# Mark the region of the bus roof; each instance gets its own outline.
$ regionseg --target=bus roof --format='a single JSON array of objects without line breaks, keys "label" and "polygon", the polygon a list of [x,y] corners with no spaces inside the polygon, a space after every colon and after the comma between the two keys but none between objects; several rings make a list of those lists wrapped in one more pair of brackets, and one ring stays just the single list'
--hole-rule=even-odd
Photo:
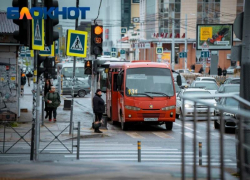
[{"label": "bus roof", "polygon": [[124,63],[120,62],[120,63],[113,62],[112,64],[111,62],[109,67],[113,69],[114,68],[122,68],[126,69],[128,68],[132,68],[147,67],[147,66],[152,67],[162,68],[166,68],[170,69],[171,68],[170,65],[164,63],[150,62],[135,62],[137,63],[133,62],[132,63],[128,62],[122,62]]}]

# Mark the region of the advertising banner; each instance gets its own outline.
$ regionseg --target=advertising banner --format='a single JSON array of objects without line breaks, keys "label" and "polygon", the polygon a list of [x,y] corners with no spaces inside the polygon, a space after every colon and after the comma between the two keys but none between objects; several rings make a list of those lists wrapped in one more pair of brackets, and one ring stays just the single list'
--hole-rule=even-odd
[{"label": "advertising banner", "polygon": [[196,46],[197,50],[207,49],[212,50],[230,50],[233,44],[233,25],[231,24],[199,24],[197,25],[197,29]]}]

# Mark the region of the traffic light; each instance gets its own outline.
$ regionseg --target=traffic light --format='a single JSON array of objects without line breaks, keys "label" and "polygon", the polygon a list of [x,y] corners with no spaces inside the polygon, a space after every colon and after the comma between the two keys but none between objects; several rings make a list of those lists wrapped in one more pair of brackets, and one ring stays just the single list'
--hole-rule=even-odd
[{"label": "traffic light", "polygon": [[[49,76],[53,77],[53,79],[56,74],[55,69],[56,69],[55,66],[55,58],[53,57],[44,57],[39,55],[38,58],[37,71],[37,75],[39,79],[40,75],[44,73],[44,77],[47,78],[49,78]],[[40,66],[43,64],[43,67]]]},{"label": "traffic light", "polygon": [[84,74],[89,75],[93,74],[92,73],[92,61],[88,60],[86,61],[85,62],[85,67],[84,65],[85,69]]},{"label": "traffic light", "polygon": [[[59,39],[59,33],[53,30],[53,27],[57,25],[58,23],[59,25],[59,20],[57,19],[51,19],[48,15],[46,20],[45,18],[45,44],[48,46],[52,45],[54,41]],[[44,6],[45,8],[50,9],[51,7],[56,8],[58,8],[58,1],[56,0],[45,0],[44,2]]]},{"label": "traffic light", "polygon": [[91,28],[91,55],[96,55],[94,56],[102,55],[103,49],[102,50],[103,36],[103,26],[97,25],[92,25]]},{"label": "traffic light", "polygon": [[[26,16],[26,15],[22,18],[24,19],[16,19],[12,21],[19,26],[19,31],[15,31],[14,34],[14,38],[18,41],[25,46],[29,46],[31,50],[31,20],[28,20]],[[12,2],[12,6],[15,7],[19,8],[19,14],[24,6],[28,8],[28,0],[13,0]]]}]

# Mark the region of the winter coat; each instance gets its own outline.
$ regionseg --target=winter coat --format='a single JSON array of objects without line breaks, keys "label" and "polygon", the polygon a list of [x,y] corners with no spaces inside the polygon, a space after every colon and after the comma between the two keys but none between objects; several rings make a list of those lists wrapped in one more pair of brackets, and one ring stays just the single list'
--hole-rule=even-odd
[{"label": "winter coat", "polygon": [[[52,94],[52,92],[48,92],[46,95],[45,100],[47,104],[48,109],[49,108],[51,107],[53,108],[57,108],[60,104],[61,103],[60,96],[57,92],[53,92]],[[50,103],[47,101],[52,101],[52,103]]]},{"label": "winter coat", "polygon": [[26,83],[26,76],[22,77],[21,78],[21,85],[25,85]]},{"label": "winter coat", "polygon": [[44,95],[45,97],[50,90],[51,90],[51,86],[49,84],[49,86],[46,84],[45,83],[44,90]]},{"label": "winter coat", "polygon": [[218,76],[221,76],[222,74],[222,69],[220,68],[218,68]]},{"label": "winter coat", "polygon": [[31,72],[30,71],[25,75],[28,77],[32,77],[33,76]]},{"label": "winter coat", "polygon": [[225,76],[227,75],[227,70],[224,69],[222,72],[224,77]]},{"label": "winter coat", "polygon": [[101,98],[102,97],[96,94],[93,99],[93,109],[95,114],[98,113],[104,113],[105,111],[105,105],[104,100]]}]

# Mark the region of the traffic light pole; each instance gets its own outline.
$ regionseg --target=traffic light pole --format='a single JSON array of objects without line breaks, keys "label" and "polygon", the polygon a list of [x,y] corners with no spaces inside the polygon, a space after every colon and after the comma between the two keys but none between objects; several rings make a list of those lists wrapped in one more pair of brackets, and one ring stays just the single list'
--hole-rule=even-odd
[{"label": "traffic light pole", "polygon": [[[72,97],[71,106],[70,119],[70,123],[69,134],[72,134],[72,130],[73,130],[72,126],[73,122],[73,114],[74,98],[74,91],[75,79],[75,75],[76,61],[76,57],[74,57],[73,68],[73,76],[72,91]],[[75,22],[75,30],[77,30],[78,24],[78,17]],[[79,0],[76,0],[76,8],[79,8]]]},{"label": "traffic light pole", "polygon": [[[240,76],[241,80],[240,85],[240,96],[248,101],[250,101],[250,93],[249,95],[250,87],[250,82],[248,78],[250,75],[250,70],[249,72],[250,64],[250,50],[249,52],[250,46],[250,30],[249,32],[250,26],[250,18],[249,20],[250,14],[250,2],[249,0],[245,0],[244,11],[243,27],[242,44],[242,50],[241,67],[241,71]],[[244,128],[244,137],[243,137],[245,145],[248,146],[250,145],[250,128],[249,130],[250,123],[250,119],[244,119],[244,123],[248,126],[248,128]],[[248,164],[247,173],[250,174],[250,167],[249,169],[250,161],[250,150],[246,148],[245,149],[245,154],[244,152],[245,158],[245,162],[247,166]],[[249,108],[245,107],[242,108],[249,110]]]}]

